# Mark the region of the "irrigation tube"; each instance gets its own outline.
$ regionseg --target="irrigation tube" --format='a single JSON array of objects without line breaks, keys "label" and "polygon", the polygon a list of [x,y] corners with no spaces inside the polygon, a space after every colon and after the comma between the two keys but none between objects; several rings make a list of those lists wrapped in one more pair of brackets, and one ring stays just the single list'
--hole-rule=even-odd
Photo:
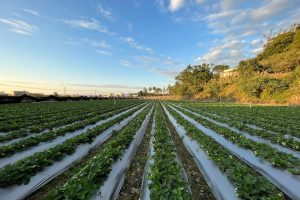
[{"label": "irrigation tube", "polygon": [[77,130],[73,132],[68,133],[63,136],[59,136],[52,140],[47,142],[43,142],[38,145],[20,152],[18,152],[9,157],[4,158],[0,159],[0,168],[2,168],[6,165],[11,164],[17,161],[25,158],[34,154],[34,153],[43,151],[53,147],[64,142],[69,139],[81,134],[87,131],[87,130],[103,124],[109,121],[113,120],[122,115],[138,107],[137,105],[136,107],[129,109],[106,119],[98,121],[98,122],[92,125],[87,126],[82,129]]},{"label": "irrigation tube", "polygon": [[29,184],[25,185],[15,185],[5,188],[0,188],[0,195],[1,199],[20,200],[25,198],[37,190],[56,177],[61,174],[74,164],[76,161],[81,159],[88,154],[90,150],[96,146],[100,145],[103,143],[112,135],[113,131],[118,131],[126,125],[141,112],[147,107],[145,106],[139,110],[129,117],[123,120],[119,123],[112,126],[103,132],[99,134],[91,144],[83,144],[78,146],[76,150],[72,155],[68,155],[62,160],[56,162],[52,165],[48,167],[44,168],[44,170],[39,173],[31,178]]},{"label": "irrigation tube", "polygon": [[212,191],[217,200],[238,200],[237,194],[235,192],[235,188],[229,181],[227,177],[218,167],[213,161],[209,159],[205,151],[202,150],[197,142],[193,140],[188,136],[186,132],[182,126],[178,124],[174,117],[170,115],[170,114],[163,104],[163,108],[172,124],[173,124],[178,134],[182,139],[184,145],[193,157],[199,169],[203,175]]},{"label": "irrigation tube", "polygon": [[296,157],[300,159],[300,153],[298,152],[293,151],[293,150],[282,146],[278,144],[275,144],[268,140],[257,136],[252,135],[244,131],[242,131],[229,125],[225,123],[219,122],[210,118],[199,114],[195,112],[189,110],[180,106],[178,106],[174,104],[171,105],[182,109],[199,117],[203,118],[220,126],[222,126],[242,135],[248,139],[252,140],[252,141],[261,143],[265,143],[272,147],[277,149],[279,151],[286,153],[291,154]]},{"label": "irrigation tube", "polygon": [[282,191],[286,194],[293,199],[300,199],[300,176],[293,175],[286,170],[282,170],[278,168],[273,167],[270,163],[265,161],[262,159],[257,157],[253,152],[243,148],[240,148],[217,133],[205,127],[193,119],[187,116],[181,112],[172,107],[172,109],[179,113],[182,117],[191,123],[205,134],[213,138],[219,144],[227,149],[233,154],[246,163],[261,174],[267,178]]},{"label": "irrigation tube", "polygon": [[145,134],[147,127],[148,124],[150,120],[150,117],[153,111],[153,106],[151,110],[146,117],[141,126],[136,133],[132,142],[129,147],[124,153],[120,159],[113,165],[111,171],[103,185],[99,188],[98,192],[97,192],[90,198],[93,200],[113,200],[117,199],[119,193],[121,189],[125,179],[126,175],[126,173],[130,165],[131,161],[137,150]]}]

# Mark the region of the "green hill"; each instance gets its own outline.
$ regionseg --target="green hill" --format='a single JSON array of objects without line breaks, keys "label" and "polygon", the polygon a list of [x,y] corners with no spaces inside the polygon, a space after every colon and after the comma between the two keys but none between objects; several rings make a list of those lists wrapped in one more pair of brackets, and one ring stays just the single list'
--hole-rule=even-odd
[{"label": "green hill", "polygon": [[211,71],[211,67],[206,64],[193,66],[189,66],[177,76],[175,85],[168,88],[171,94],[183,98],[191,98],[203,100],[215,100],[264,103],[300,103],[300,26],[294,26],[288,30],[269,39],[265,45],[263,51],[254,58],[241,61],[234,71],[230,73],[220,71],[219,68],[227,69],[221,65],[215,66]]}]

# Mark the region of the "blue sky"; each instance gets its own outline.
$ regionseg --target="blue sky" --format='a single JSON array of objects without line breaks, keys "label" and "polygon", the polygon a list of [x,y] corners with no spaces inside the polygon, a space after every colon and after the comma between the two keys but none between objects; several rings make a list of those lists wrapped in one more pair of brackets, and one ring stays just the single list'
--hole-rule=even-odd
[{"label": "blue sky", "polygon": [[108,1],[100,0],[53,0],[49,1],[27,0],[0,0],[0,80],[3,88],[9,90],[5,85],[13,85],[20,86],[27,85],[46,88],[67,87],[76,90],[98,90],[102,92],[136,91],[141,87],[157,86],[163,87],[174,82],[174,78],[186,65],[201,63],[227,64],[233,67],[242,59],[252,57],[261,51],[267,35],[274,34],[280,30],[288,27],[294,23],[299,23],[300,17],[300,4],[299,0],[162,0],[112,0]]}]

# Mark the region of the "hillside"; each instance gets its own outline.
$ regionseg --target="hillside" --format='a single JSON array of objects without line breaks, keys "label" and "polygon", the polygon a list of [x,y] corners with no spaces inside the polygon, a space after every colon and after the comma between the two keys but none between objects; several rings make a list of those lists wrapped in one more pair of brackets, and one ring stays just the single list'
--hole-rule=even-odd
[{"label": "hillside", "polygon": [[300,103],[300,26],[293,26],[293,27],[269,39],[265,45],[263,52],[253,58],[240,61],[238,66],[230,74],[226,72],[229,67],[225,65],[218,65],[213,67],[207,64],[193,66],[189,66],[177,76],[175,85],[169,88],[171,94],[176,95],[182,98],[190,98],[211,101],[219,100],[224,101],[252,102],[261,103]]}]

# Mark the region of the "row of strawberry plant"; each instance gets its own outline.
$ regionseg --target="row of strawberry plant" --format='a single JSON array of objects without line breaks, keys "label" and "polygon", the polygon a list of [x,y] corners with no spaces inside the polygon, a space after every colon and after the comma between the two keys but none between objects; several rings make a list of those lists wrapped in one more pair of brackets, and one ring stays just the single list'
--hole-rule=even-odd
[{"label": "row of strawberry plant", "polygon": [[231,114],[238,115],[245,115],[245,113],[248,113],[252,116],[257,117],[262,117],[264,121],[265,120],[271,123],[275,120],[276,121],[283,121],[287,123],[288,124],[292,124],[291,122],[299,121],[300,119],[300,109],[296,107],[282,106],[261,106],[253,105],[233,104],[220,104],[216,104],[208,103],[210,104],[196,103],[191,103],[200,107],[209,108],[210,110],[221,111],[225,111]]},{"label": "row of strawberry plant", "polygon": [[[80,105],[75,107],[68,111],[58,110],[54,114],[51,110],[47,113],[44,113],[40,115],[37,113],[35,119],[31,119],[23,118],[16,120],[14,119],[0,123],[0,129],[6,131],[29,132],[38,132],[46,129],[50,129],[64,124],[81,120],[84,116],[88,117],[89,115],[106,108],[114,106],[113,101],[104,101],[103,103],[95,104],[86,103],[82,102],[82,106]],[[124,102],[119,105],[131,104],[135,102]]]},{"label": "row of strawberry plant", "polygon": [[295,174],[300,174],[300,160],[292,155],[287,153],[281,152],[265,143],[259,143],[249,139],[242,135],[231,130],[227,128],[216,124],[202,117],[193,114],[181,108],[178,108],[181,112],[188,116],[192,118],[204,126],[214,131],[230,141],[234,144],[242,148],[250,150],[254,152],[256,156],[262,158],[270,163],[275,167],[289,170],[290,173]]},{"label": "row of strawberry plant", "polygon": [[[0,147],[0,158],[7,157],[15,153],[29,148],[37,145],[43,142],[49,141],[54,139],[58,137],[59,136],[63,136],[68,133],[78,130],[79,130],[91,124],[94,124],[101,120],[103,120],[113,116],[124,111],[125,111],[131,107],[125,107],[127,108],[116,109],[118,110],[112,109],[111,108],[110,112],[102,114],[102,115],[87,119],[78,123],[70,125],[54,131],[50,131],[46,133],[39,135],[33,136],[22,140],[9,145],[3,146]],[[141,108],[140,107],[140,106],[134,109],[135,111]]]},{"label": "row of strawberry plant", "polygon": [[67,140],[61,144],[57,145],[54,147],[41,152],[38,152],[30,156],[16,162],[12,164],[6,165],[4,168],[0,169],[0,187],[6,187],[15,184],[29,183],[31,177],[40,172],[43,168],[47,166],[51,166],[54,162],[63,159],[66,155],[70,155],[74,153],[77,148],[80,144],[90,143],[93,142],[96,137],[104,131],[115,124],[132,115],[136,111],[134,110],[122,115],[115,119],[98,126],[83,133],[77,136]]},{"label": "row of strawberry plant", "polygon": [[1,105],[0,116],[0,121],[14,120],[18,120],[22,118],[27,119],[33,119],[38,118],[38,116],[52,112],[53,114],[62,111],[67,111],[74,110],[75,107],[80,108],[87,108],[93,106],[95,101],[91,101],[87,103],[83,103],[82,101],[76,101],[72,102],[60,102],[52,103],[46,102],[35,104],[22,103],[20,104],[7,104]]},{"label": "row of strawberry plant", "polygon": [[[287,116],[285,118],[279,119],[266,119],[260,114],[254,113],[256,112],[251,112],[252,110],[250,109],[244,110],[243,107],[234,107],[233,109],[230,107],[223,107],[225,108],[219,107],[215,108],[214,106],[210,106],[202,107],[201,105],[197,104],[196,103],[197,108],[203,110],[201,111],[213,113],[232,120],[237,120],[244,124],[252,124],[264,129],[273,131],[279,133],[284,134],[288,133],[294,136],[299,137],[300,137],[300,125],[298,125],[297,120],[292,120],[291,117]],[[275,116],[277,115],[272,115]]]},{"label": "row of strawberry plant", "polygon": [[167,107],[168,111],[185,130],[188,136],[199,143],[200,147],[205,150],[209,158],[215,162],[221,171],[225,173],[228,178],[236,188],[236,193],[240,199],[284,199],[283,195],[273,184],[268,181],[265,177],[258,174],[252,169],[233,155],[226,149],[220,145],[213,139],[205,134],[190,123],[186,120],[170,107]]},{"label": "row of strawberry plant", "polygon": [[[6,104],[0,105],[1,109],[0,110],[0,122],[5,121],[24,120],[24,121],[28,120],[29,121],[34,119],[38,119],[42,116],[50,113],[53,114],[57,114],[70,111],[80,109],[78,110],[83,110],[91,108],[96,109],[104,105],[110,104],[112,105],[130,101],[128,100],[104,100],[98,101],[93,100],[91,101],[73,101],[59,102],[51,103],[47,102],[43,102],[36,104],[20,103],[22,104]],[[139,101],[141,100],[136,100]]]},{"label": "row of strawberry plant", "polygon": [[[65,116],[66,118],[62,120],[51,122],[50,121],[45,125],[41,125],[37,124],[33,126],[32,126],[30,130],[26,129],[21,129],[16,131],[8,132],[7,134],[3,135],[0,136],[0,142],[3,142],[8,141],[13,139],[27,136],[31,134],[32,132],[37,133],[43,130],[48,128],[52,129],[55,127],[63,126],[67,124],[70,124],[78,122],[87,118],[92,118],[100,114],[102,114],[111,110],[113,106],[108,105],[108,106],[103,107],[100,109],[87,114],[88,115],[78,115],[74,116],[70,115],[69,117]],[[113,109],[118,108],[122,108],[127,106],[127,104],[123,105],[122,103],[120,106],[113,107]]]},{"label": "row of strawberry plant", "polygon": [[49,195],[46,199],[89,199],[93,193],[95,193],[104,182],[111,170],[113,164],[121,157],[124,152],[129,146],[134,138],[135,134],[141,126],[146,116],[149,112],[151,108],[149,105],[148,107],[126,126],[117,133],[115,138],[104,145],[101,152],[86,163],[86,165],[80,169],[78,171],[75,175],[68,179],[64,185],[58,187],[52,192]]},{"label": "row of strawberry plant", "polygon": [[154,154],[152,157],[153,163],[151,163],[148,178],[151,181],[149,185],[151,199],[192,199],[190,194],[188,190],[188,185],[182,176],[181,166],[178,163],[176,159],[176,151],[170,135],[167,126],[162,110],[161,105],[156,106],[155,119],[154,138],[153,142]]},{"label": "row of strawberry plant", "polygon": [[183,105],[183,107],[189,110],[197,113],[210,118],[216,121],[228,124],[230,126],[239,129],[240,131],[244,131],[252,135],[261,137],[262,138],[269,140],[273,143],[275,143],[285,147],[288,147],[296,151],[300,151],[300,141],[298,141],[293,138],[287,138],[282,134],[271,134],[268,132],[264,130],[252,128],[243,124],[236,120],[231,120],[228,118],[224,118],[220,116],[210,114],[202,112],[200,112],[196,109],[194,107],[186,106]]},{"label": "row of strawberry plant", "polygon": [[[49,107],[44,108],[43,112],[37,112],[33,110],[31,110],[26,114],[34,116],[32,116],[19,118],[17,117],[10,119],[9,120],[0,122],[0,129],[4,131],[7,131],[21,129],[25,130],[30,128],[30,126],[33,126],[37,124],[43,124],[46,122],[58,120],[64,118],[64,116],[70,116],[79,114],[83,114],[91,112],[94,110],[97,110],[112,104],[111,102],[103,102],[103,104],[98,104],[97,106],[89,103],[83,103],[83,102],[80,104],[75,104],[74,108],[69,108],[68,104],[65,104],[67,108],[62,108],[53,106],[48,108]],[[49,109],[52,108],[52,110]]]}]

